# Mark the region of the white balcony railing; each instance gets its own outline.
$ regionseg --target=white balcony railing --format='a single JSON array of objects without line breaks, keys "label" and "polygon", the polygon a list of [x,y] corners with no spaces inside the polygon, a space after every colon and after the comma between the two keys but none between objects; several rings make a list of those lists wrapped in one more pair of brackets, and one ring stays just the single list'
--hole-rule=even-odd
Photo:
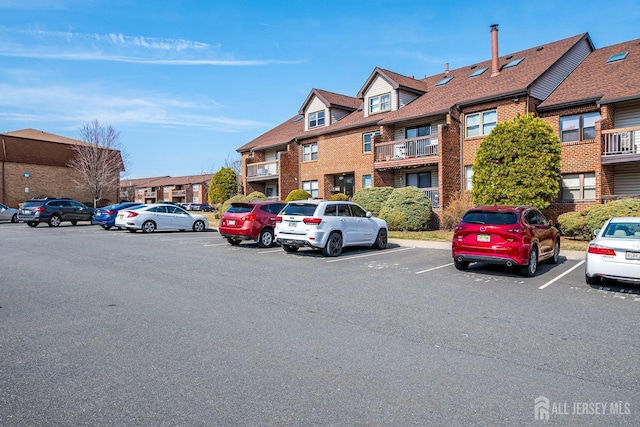
[{"label": "white balcony railing", "polygon": [[247,165],[247,178],[257,178],[262,177],[277,176],[279,172],[279,160],[274,160],[272,161],[254,163]]},{"label": "white balcony railing", "polygon": [[601,132],[604,140],[604,150],[603,155],[636,154],[640,154],[640,127],[632,127],[628,128],[605,130]]},{"label": "white balcony railing", "polygon": [[438,155],[438,136],[432,137],[420,137],[379,143],[375,145],[376,151],[376,161],[380,162],[385,161],[423,157],[434,156]]},{"label": "white balcony railing", "polygon": [[433,188],[423,188],[419,189],[422,190],[425,195],[431,200],[433,209],[434,208],[439,208],[439,190],[435,187],[431,187]]}]

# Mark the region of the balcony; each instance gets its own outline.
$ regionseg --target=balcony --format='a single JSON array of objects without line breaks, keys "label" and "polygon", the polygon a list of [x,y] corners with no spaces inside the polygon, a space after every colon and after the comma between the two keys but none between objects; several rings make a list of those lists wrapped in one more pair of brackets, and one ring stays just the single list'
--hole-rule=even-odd
[{"label": "balcony", "polygon": [[144,193],[144,197],[147,198],[156,198],[157,196],[157,192],[155,191],[145,191]]},{"label": "balcony", "polygon": [[185,197],[186,193],[186,190],[172,190],[171,193],[172,197]]},{"label": "balcony", "polygon": [[374,165],[375,169],[385,169],[434,164],[438,164],[438,136],[432,137],[420,137],[379,143],[375,145],[375,151],[376,155]]},{"label": "balcony", "polygon": [[632,127],[627,128],[608,130],[603,130],[602,134],[604,145],[604,151],[601,158],[603,164],[627,163],[628,162],[640,161],[640,127]]},{"label": "balcony", "polygon": [[420,190],[430,199],[432,203],[432,207],[435,209],[439,208],[439,191],[437,187],[434,187],[430,188],[421,188]]},{"label": "balcony", "polygon": [[261,162],[248,164],[247,167],[246,180],[249,182],[260,181],[264,181],[268,180],[277,179],[279,174],[279,162],[277,159],[272,161]]}]

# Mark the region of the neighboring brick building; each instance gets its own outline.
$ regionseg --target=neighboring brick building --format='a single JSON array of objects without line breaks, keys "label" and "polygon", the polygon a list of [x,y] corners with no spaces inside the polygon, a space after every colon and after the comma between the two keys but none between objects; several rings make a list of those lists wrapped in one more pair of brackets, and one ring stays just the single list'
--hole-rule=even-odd
[{"label": "neighboring brick building", "polygon": [[135,201],[145,203],[150,203],[166,201],[181,203],[208,203],[208,188],[213,174],[201,174],[195,175],[176,177],[167,176],[131,179],[123,179],[120,183],[120,200],[124,200]]},{"label": "neighboring brick building", "polygon": [[[262,184],[270,182],[281,191],[273,196],[286,196],[291,189],[302,188],[314,197],[325,198],[338,191],[349,194],[368,186],[419,187],[432,200],[436,217],[460,192],[471,188],[473,162],[479,146],[497,123],[508,121],[520,114],[540,115],[553,126],[564,141],[562,155],[563,191],[558,202],[549,211],[553,217],[558,213],[605,201],[622,194],[640,195],[640,165],[637,158],[640,141],[640,74],[637,70],[640,54],[637,40],[596,51],[587,33],[502,56],[498,56],[498,28],[491,26],[491,59],[453,70],[446,65],[443,73],[417,80],[377,67],[354,98],[314,89],[306,99],[297,116],[237,149],[241,153],[244,191],[262,190]],[[256,160],[262,169],[271,161],[269,173],[251,173]],[[575,133],[583,131],[583,122],[588,123],[586,137],[574,142]],[[623,52],[628,55],[606,64],[608,56]],[[277,162],[287,154],[287,169]],[[618,151],[608,153],[610,145]],[[580,129],[570,128],[577,122]],[[602,120],[591,113],[602,114]]]},{"label": "neighboring brick building", "polygon": [[[78,172],[68,166],[75,154],[73,146],[84,142],[32,129],[0,133],[2,163],[0,167],[0,201],[9,206],[17,208],[24,201],[33,197],[69,197],[91,205],[93,201],[93,194],[88,190],[78,185],[79,178]],[[105,194],[105,199],[115,202],[118,198],[118,190],[117,186]]]}]

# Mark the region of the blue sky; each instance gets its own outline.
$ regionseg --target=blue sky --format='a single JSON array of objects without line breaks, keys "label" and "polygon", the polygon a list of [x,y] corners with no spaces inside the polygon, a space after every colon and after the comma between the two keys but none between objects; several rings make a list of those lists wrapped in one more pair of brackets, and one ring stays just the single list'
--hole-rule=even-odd
[{"label": "blue sky", "polygon": [[597,48],[640,38],[640,7],[637,0],[601,2],[588,0],[488,1],[484,0],[447,2],[396,0],[339,1],[149,0],[0,0],[0,132],[31,128],[79,139],[82,125],[96,120],[121,132],[121,145],[130,160],[126,178],[168,175],[174,176],[211,173],[239,157],[235,149],[296,114],[313,87],[354,97],[376,66],[418,78],[443,72],[445,62],[453,69],[491,58],[489,25],[499,23],[499,55],[505,54],[587,32]]}]

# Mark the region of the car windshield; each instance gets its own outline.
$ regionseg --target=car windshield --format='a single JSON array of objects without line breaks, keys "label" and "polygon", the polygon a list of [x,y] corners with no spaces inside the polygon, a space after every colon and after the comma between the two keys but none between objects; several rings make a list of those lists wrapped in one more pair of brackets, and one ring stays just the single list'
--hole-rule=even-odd
[{"label": "car windshield", "polygon": [[250,212],[253,210],[254,206],[250,204],[232,204],[226,212],[231,213],[245,213]]},{"label": "car windshield", "polygon": [[466,223],[485,224],[503,225],[516,224],[518,221],[517,215],[512,212],[504,212],[482,211],[470,211],[463,217],[462,221]]},{"label": "car windshield", "polygon": [[627,222],[610,222],[604,231],[603,236],[607,237],[622,238],[633,238],[640,239],[640,223]]},{"label": "car windshield", "polygon": [[301,203],[290,203],[284,207],[280,214],[285,215],[312,216],[314,213],[318,205],[317,204]]}]

